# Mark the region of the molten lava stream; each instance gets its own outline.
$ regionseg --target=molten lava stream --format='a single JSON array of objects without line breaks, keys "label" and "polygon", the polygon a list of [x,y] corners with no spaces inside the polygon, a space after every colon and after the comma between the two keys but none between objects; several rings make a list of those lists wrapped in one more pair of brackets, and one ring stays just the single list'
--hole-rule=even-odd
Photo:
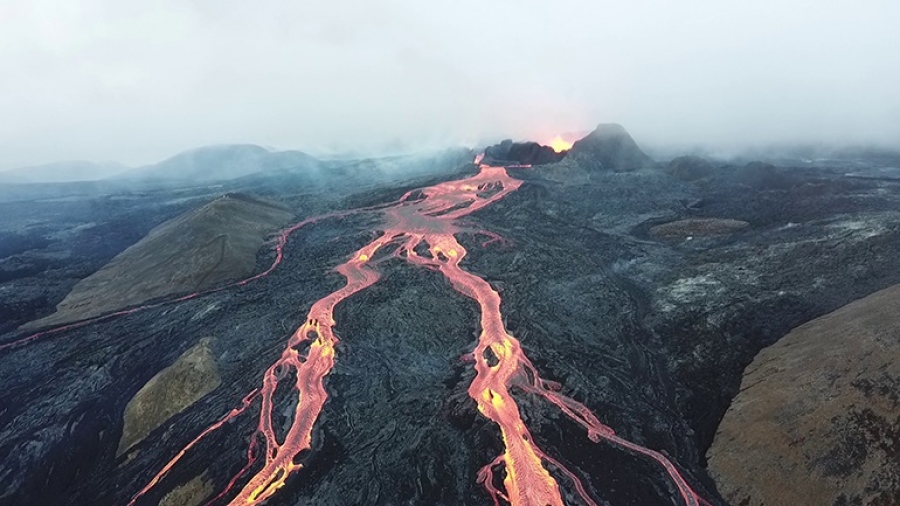
[{"label": "molten lava stream", "polygon": [[[502,463],[506,469],[504,499],[513,505],[534,506],[563,505],[558,485],[543,466],[544,454],[534,443],[529,432],[521,418],[518,407],[509,392],[509,387],[520,370],[518,355],[522,355],[518,342],[507,333],[502,323],[499,296],[486,281],[461,269],[459,263],[467,253],[451,233],[412,238],[406,245],[406,256],[412,263],[437,267],[457,291],[475,300],[481,308],[481,334],[473,355],[477,374],[468,391],[481,413],[499,426],[506,451],[480,472],[479,477],[497,504],[501,492],[494,488],[491,468]],[[430,259],[418,256],[413,248],[423,239],[429,246]],[[593,506],[593,501],[584,494],[583,499]]]},{"label": "molten lava stream", "polygon": [[[366,267],[366,263],[390,238],[385,234],[356,252],[350,260],[335,269],[347,279],[346,286],[316,302],[309,311],[307,320],[291,337],[285,350],[279,359],[266,371],[260,393],[262,399],[258,431],[265,439],[265,460],[262,469],[257,472],[230,503],[233,504],[259,504],[273,495],[284,483],[290,473],[303,467],[295,461],[300,453],[310,449],[313,426],[321,411],[327,397],[323,382],[324,378],[333,368],[335,347],[339,341],[332,328],[335,324],[333,313],[335,306],[344,299],[374,284],[380,277],[378,272]],[[282,443],[277,440],[272,419],[273,399],[279,383],[278,370],[293,369],[295,373],[295,387],[298,397],[293,420]],[[307,340],[312,340],[305,358],[295,349]]]},{"label": "molten lava stream", "polygon": [[311,217],[295,224],[281,231],[276,239],[275,248],[275,258],[270,266],[265,270],[252,276],[217,287],[191,293],[174,298],[165,299],[155,302],[92,317],[72,323],[49,328],[6,343],[0,343],[0,351],[19,347],[49,336],[82,327],[142,311],[189,300],[206,295],[245,285],[251,282],[268,276],[280,265],[284,257],[284,248],[289,237],[295,232],[306,226],[328,218],[339,218],[362,212],[379,210],[408,199],[412,192],[407,192],[398,201],[388,203],[347,210],[333,212]]},{"label": "molten lava stream", "polygon": [[[324,380],[334,366],[335,346],[340,342],[334,331],[333,311],[338,303],[374,284],[381,275],[372,267],[374,254],[382,248],[392,249],[387,258],[401,258],[410,263],[439,271],[449,280],[454,289],[477,302],[480,307],[481,334],[473,352],[476,374],[468,392],[482,414],[498,425],[504,444],[504,452],[479,472],[478,478],[498,506],[501,498],[513,506],[561,506],[563,502],[558,484],[544,464],[548,463],[569,480],[584,503],[596,506],[574,474],[537,447],[523,421],[510,389],[515,386],[544,398],[585,428],[591,441],[604,440],[655,460],[665,468],[688,506],[696,506],[702,501],[665,456],[616,436],[613,430],[601,423],[586,407],[548,387],[524,353],[518,341],[506,331],[502,321],[501,297],[485,280],[462,269],[460,264],[467,252],[455,237],[460,231],[483,232],[462,227],[456,220],[493,203],[519,188],[522,182],[509,176],[504,168],[481,165],[479,173],[463,180],[446,182],[404,195],[399,202],[378,209],[383,218],[383,233],[335,269],[346,278],[345,286],[313,304],[303,325],[292,334],[281,357],[266,370],[259,393],[261,400],[258,429],[251,442],[247,465],[219,495],[223,497],[256,457],[253,446],[259,434],[264,439],[263,464],[232,500],[231,504],[259,504],[272,496],[283,485],[290,474],[303,466],[296,461],[311,448],[312,430],[327,398]],[[294,389],[298,397],[293,419],[282,442],[276,438],[272,417],[274,397],[279,383],[290,369],[294,371]],[[155,484],[192,445],[237,413],[232,414],[206,430],[184,449],[135,496],[135,500]],[[501,465],[506,469],[502,491],[494,485],[493,468]],[[308,342],[310,347],[305,357],[297,350]],[[417,254],[423,244],[427,247],[428,256]],[[491,242],[500,239],[494,234],[487,234]]]}]

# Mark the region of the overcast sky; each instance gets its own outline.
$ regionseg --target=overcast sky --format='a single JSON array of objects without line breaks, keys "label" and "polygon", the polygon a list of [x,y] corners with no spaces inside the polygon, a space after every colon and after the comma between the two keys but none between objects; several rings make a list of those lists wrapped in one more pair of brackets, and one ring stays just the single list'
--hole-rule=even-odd
[{"label": "overcast sky", "polygon": [[344,150],[408,149],[506,136],[543,140],[558,132],[591,130],[599,122],[620,122],[644,145],[708,145],[730,147],[773,142],[844,141],[900,145],[900,1],[700,0],[589,1],[533,0],[376,1],[238,0],[1,0],[0,9],[0,169],[63,159],[116,160],[129,164],[149,163],[187,148],[206,144],[248,143],[320,153]]}]

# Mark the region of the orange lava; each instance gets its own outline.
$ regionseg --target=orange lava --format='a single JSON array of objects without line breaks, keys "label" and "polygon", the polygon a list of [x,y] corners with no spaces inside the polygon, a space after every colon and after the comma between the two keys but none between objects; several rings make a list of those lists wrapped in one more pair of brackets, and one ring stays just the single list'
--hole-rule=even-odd
[{"label": "orange lava", "polygon": [[[549,471],[564,477],[585,504],[597,506],[574,474],[542,451],[534,442],[510,390],[514,387],[544,399],[585,428],[592,442],[603,440],[657,461],[667,471],[688,506],[704,503],[665,456],[620,438],[583,405],[559,393],[560,386],[542,380],[515,337],[503,325],[500,296],[488,282],[460,266],[468,251],[457,241],[457,232],[476,232],[457,223],[458,219],[500,200],[520,187],[522,182],[509,176],[505,168],[480,165],[479,173],[466,179],[442,183],[404,195],[399,202],[376,209],[383,217],[382,234],[355,253],[335,270],[346,278],[345,286],[313,304],[304,323],[293,333],[279,359],[266,370],[258,395],[261,400],[258,429],[251,441],[247,465],[219,495],[223,497],[256,457],[254,447],[259,435],[264,442],[262,467],[247,481],[229,504],[260,504],[277,492],[291,473],[303,467],[299,461],[311,447],[313,427],[328,396],[323,382],[334,366],[338,337],[334,331],[334,308],[340,302],[379,281],[378,263],[393,258],[441,272],[457,292],[476,301],[480,308],[480,336],[471,355],[477,373],[468,390],[480,413],[498,426],[504,445],[503,452],[477,474],[496,506],[502,500],[514,506],[563,506],[559,484]],[[274,396],[280,381],[290,379],[298,400],[291,425],[281,442],[277,439],[273,426]],[[206,430],[181,451],[135,497],[132,503],[158,482],[197,441],[240,412],[236,410]],[[494,471],[502,466],[505,472],[502,489],[495,485]],[[252,399],[248,395],[241,413]],[[497,241],[497,235],[481,232]],[[298,351],[309,345],[305,355]]]},{"label": "orange lava", "polygon": [[558,134],[550,143],[549,145],[556,153],[560,153],[568,150],[572,148],[573,143],[565,140]]}]

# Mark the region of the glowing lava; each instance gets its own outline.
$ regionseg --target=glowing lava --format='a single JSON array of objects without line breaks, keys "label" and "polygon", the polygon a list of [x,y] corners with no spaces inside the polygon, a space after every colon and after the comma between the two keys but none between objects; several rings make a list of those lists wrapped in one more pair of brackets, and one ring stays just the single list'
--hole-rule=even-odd
[{"label": "glowing lava", "polygon": [[[505,168],[480,165],[479,173],[463,180],[446,182],[408,193],[395,203],[375,210],[382,214],[382,234],[334,269],[346,278],[345,286],[313,304],[304,323],[293,333],[279,359],[266,370],[258,395],[261,401],[257,431],[251,439],[247,464],[218,496],[223,498],[257,459],[256,444],[261,439],[263,464],[236,494],[229,504],[260,504],[277,492],[291,473],[303,467],[299,461],[311,447],[313,427],[328,397],[323,382],[334,366],[338,337],[334,331],[334,308],[340,302],[376,283],[380,276],[377,264],[391,258],[439,271],[459,293],[476,301],[480,308],[480,336],[471,355],[477,374],[468,390],[480,413],[498,426],[504,445],[503,452],[477,474],[496,506],[503,500],[514,506],[563,506],[560,487],[547,465],[566,478],[585,504],[597,506],[574,474],[546,454],[535,444],[510,391],[514,387],[547,400],[586,429],[588,438],[595,443],[603,440],[654,460],[664,467],[687,506],[704,503],[665,456],[620,438],[583,405],[559,393],[559,387],[542,379],[514,336],[508,333],[503,323],[500,295],[485,280],[459,266],[468,252],[455,237],[460,232],[481,233],[497,241],[496,235],[460,226],[456,220],[493,203],[519,188],[522,182],[510,177]],[[274,396],[280,382],[288,379],[298,400],[291,424],[281,442],[276,436],[273,421]],[[256,392],[244,399],[243,406],[204,431],[182,450],[133,498],[132,504],[156,484],[198,440],[246,410]],[[505,472],[502,490],[495,485],[494,471],[501,466]]]},{"label": "glowing lava", "polygon": [[557,153],[559,153],[570,150],[574,144],[565,140],[558,134],[550,143],[549,146]]}]

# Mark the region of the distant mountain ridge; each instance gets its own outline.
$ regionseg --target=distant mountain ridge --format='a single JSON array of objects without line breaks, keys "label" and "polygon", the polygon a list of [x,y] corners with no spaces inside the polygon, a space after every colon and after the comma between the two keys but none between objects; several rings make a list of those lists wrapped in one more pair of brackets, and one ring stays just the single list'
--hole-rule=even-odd
[{"label": "distant mountain ridge", "polygon": [[280,151],[270,151],[260,146],[249,144],[206,146],[185,151],[158,163],[141,167],[116,176],[117,179],[138,180],[178,180],[209,181],[235,179],[256,173],[297,168],[302,169],[317,168],[321,162],[308,154],[296,150]]},{"label": "distant mountain ridge", "polygon": [[0,172],[0,183],[57,183],[83,181],[96,181],[110,177],[129,169],[126,165],[115,162],[94,162],[79,160],[62,161],[39,165],[30,166],[11,169]]},{"label": "distant mountain ridge", "polygon": [[0,183],[60,183],[90,181],[140,181],[187,180],[203,182],[234,179],[262,172],[302,170],[317,170],[323,163],[312,156],[298,150],[273,151],[253,144],[226,144],[200,147],[181,152],[160,162],[133,168],[117,162],[63,161],[12,169],[0,172]]}]

